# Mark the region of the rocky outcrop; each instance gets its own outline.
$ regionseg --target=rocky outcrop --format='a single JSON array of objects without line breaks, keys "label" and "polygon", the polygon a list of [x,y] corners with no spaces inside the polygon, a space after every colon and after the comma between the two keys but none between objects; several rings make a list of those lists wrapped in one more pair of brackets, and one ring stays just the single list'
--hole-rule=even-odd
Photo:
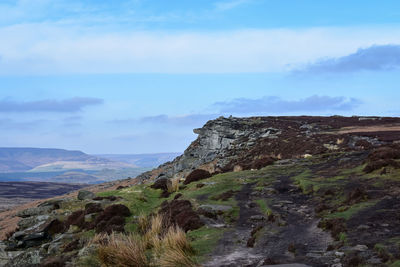
[{"label": "rocky outcrop", "polygon": [[400,118],[362,117],[342,117],[338,116],[326,117],[317,117],[301,116],[299,117],[262,117],[240,118],[231,117],[227,118],[222,117],[208,122],[201,128],[193,130],[199,136],[185,151],[182,155],[152,171],[137,177],[141,180],[178,177],[185,177],[195,169],[202,169],[212,173],[250,169],[258,169],[270,164],[279,159],[299,158],[334,151],[345,151],[369,149],[375,146],[398,141],[400,138],[398,134],[400,122]]}]

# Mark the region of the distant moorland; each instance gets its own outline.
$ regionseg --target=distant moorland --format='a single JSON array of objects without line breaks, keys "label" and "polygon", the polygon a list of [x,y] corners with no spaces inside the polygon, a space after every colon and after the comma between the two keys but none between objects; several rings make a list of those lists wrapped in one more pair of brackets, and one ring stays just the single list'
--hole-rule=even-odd
[{"label": "distant moorland", "polygon": [[130,177],[135,177],[141,173],[173,159],[180,154],[176,153],[117,155],[110,154],[104,155],[89,155],[79,151],[72,151],[61,149],[35,148],[0,148],[0,182],[13,181],[33,181],[50,182],[73,183],[88,183],[92,184]]}]

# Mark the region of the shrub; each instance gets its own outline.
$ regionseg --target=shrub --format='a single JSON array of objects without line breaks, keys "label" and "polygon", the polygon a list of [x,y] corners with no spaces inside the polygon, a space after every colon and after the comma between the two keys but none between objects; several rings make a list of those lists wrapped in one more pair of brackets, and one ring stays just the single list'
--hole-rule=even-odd
[{"label": "shrub", "polygon": [[65,223],[66,227],[70,227],[68,226],[73,225],[80,227],[80,228],[84,227],[85,223],[85,211],[83,210],[78,210],[72,213],[72,214],[68,216]]}]

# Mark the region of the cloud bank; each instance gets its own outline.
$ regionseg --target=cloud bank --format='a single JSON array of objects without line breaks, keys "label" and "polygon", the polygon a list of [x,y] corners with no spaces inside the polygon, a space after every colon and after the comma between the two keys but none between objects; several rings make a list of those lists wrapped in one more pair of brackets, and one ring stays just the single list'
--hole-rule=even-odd
[{"label": "cloud bank", "polygon": [[339,97],[321,96],[315,95],[307,98],[296,100],[285,100],[275,96],[266,96],[258,99],[240,98],[234,99],[230,101],[220,102],[215,103],[214,106],[219,109],[221,113],[245,114],[256,113],[260,114],[273,113],[309,112],[343,111],[347,111],[351,110],[360,104],[360,100],[353,98],[348,98],[340,96]]},{"label": "cloud bank", "polygon": [[0,27],[0,62],[0,75],[14,74],[23,75],[29,74],[112,73],[239,73],[262,72],[282,72],[289,71],[308,62],[314,62],[323,57],[338,58],[351,53],[359,48],[382,43],[400,43],[400,28],[384,29],[367,29],[349,28],[271,29],[258,30],[252,29],[196,32],[174,31],[138,31],[108,32],[102,28],[41,23],[37,24],[33,23]]},{"label": "cloud bank", "polygon": [[362,71],[362,70],[375,71],[392,70],[400,67],[400,45],[376,45],[366,48],[358,49],[356,52],[346,56],[321,60],[307,66],[299,72],[320,73],[338,73]]},{"label": "cloud bank", "polygon": [[62,100],[54,100],[50,99],[35,101],[29,101],[21,102],[9,100],[5,99],[0,101],[0,112],[4,113],[9,112],[19,112],[17,113],[26,112],[59,112],[63,113],[76,112],[82,111],[82,109],[88,106],[103,104],[103,100],[98,98],[86,97],[75,97],[71,98]]}]

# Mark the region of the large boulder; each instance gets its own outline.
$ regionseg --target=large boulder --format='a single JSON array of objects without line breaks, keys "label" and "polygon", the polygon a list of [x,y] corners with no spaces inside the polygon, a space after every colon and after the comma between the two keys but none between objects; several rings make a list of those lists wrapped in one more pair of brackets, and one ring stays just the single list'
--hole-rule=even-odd
[{"label": "large boulder", "polygon": [[78,192],[78,197],[77,195],[78,200],[83,200],[90,199],[90,200],[96,197],[94,193],[86,190],[82,190]]},{"label": "large boulder", "polygon": [[37,207],[33,208],[29,208],[21,211],[16,214],[18,217],[25,218],[32,216],[44,215],[50,213],[53,209],[54,211],[54,206],[52,205],[47,205],[45,206]]}]

